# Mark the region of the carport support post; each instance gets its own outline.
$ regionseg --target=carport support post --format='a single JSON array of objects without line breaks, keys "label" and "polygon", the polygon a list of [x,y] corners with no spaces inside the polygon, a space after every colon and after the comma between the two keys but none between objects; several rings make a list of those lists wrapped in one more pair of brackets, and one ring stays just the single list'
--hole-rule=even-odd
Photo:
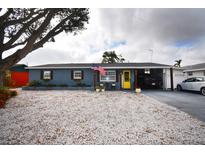
[{"label": "carport support post", "polygon": [[173,85],[173,68],[170,68],[170,76],[171,88],[172,92],[174,90]]},{"label": "carport support post", "polygon": [[138,89],[138,82],[137,73],[137,69],[134,69],[134,91],[137,87]]}]

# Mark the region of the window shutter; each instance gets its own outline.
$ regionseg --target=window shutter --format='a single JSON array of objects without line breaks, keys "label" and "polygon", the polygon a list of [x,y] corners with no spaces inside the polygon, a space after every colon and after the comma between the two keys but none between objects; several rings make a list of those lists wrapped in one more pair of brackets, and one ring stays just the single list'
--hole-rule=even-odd
[{"label": "window shutter", "polygon": [[71,70],[71,78],[73,81],[73,70]]},{"label": "window shutter", "polygon": [[100,80],[100,76],[99,71],[95,72],[97,73],[97,82],[101,81]]},{"label": "window shutter", "polygon": [[82,75],[81,73],[82,76],[82,79],[84,79],[84,71],[82,69],[81,71]]},{"label": "window shutter", "polygon": [[116,70],[116,82],[118,82],[119,78],[119,70]]},{"label": "window shutter", "polygon": [[49,71],[51,72],[51,81],[53,78],[53,70]]},{"label": "window shutter", "polygon": [[40,79],[43,79],[43,75],[44,71],[42,70],[41,69],[40,75]]}]

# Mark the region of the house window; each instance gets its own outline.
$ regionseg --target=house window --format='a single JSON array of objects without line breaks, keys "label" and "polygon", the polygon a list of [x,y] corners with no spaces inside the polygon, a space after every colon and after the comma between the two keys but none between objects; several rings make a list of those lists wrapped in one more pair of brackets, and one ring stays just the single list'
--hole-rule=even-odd
[{"label": "house window", "polygon": [[51,80],[51,71],[43,71],[43,79],[46,80]]},{"label": "house window", "polygon": [[192,76],[193,74],[193,72],[188,72],[188,76]]},{"label": "house window", "polygon": [[144,73],[146,74],[150,74],[150,69],[145,69]]},{"label": "house window", "polygon": [[130,78],[129,80],[130,73],[128,72],[124,72],[124,82],[129,82]]},{"label": "house window", "polygon": [[74,70],[76,71],[73,71],[73,79],[78,79],[76,80],[82,79],[82,71],[78,70]]},{"label": "house window", "polygon": [[106,75],[101,75],[100,73],[100,82],[116,82],[116,71],[114,70],[107,70],[105,74]]}]

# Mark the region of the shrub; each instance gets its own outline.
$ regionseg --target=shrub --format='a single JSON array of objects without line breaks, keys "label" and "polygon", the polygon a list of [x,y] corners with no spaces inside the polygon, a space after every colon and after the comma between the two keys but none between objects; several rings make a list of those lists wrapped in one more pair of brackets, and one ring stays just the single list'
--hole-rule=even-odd
[{"label": "shrub", "polygon": [[95,85],[95,89],[101,89],[101,87],[97,85],[96,87]]},{"label": "shrub", "polygon": [[42,86],[52,87],[56,87],[58,85],[54,84],[46,84]]},{"label": "shrub", "polygon": [[5,105],[5,101],[4,101],[0,99],[0,108],[3,108]]},{"label": "shrub", "polygon": [[33,87],[37,87],[42,86],[41,82],[37,81],[38,80],[34,80],[30,82],[29,85],[29,86]]},{"label": "shrub", "polygon": [[11,97],[16,96],[17,96],[18,92],[17,94],[17,91],[13,90],[11,92],[10,90],[10,95]]},{"label": "shrub", "polygon": [[61,87],[67,87],[69,85],[65,84],[61,84],[57,86]]},{"label": "shrub", "polygon": [[105,89],[105,85],[102,83],[98,83],[96,87],[99,89]]},{"label": "shrub", "polygon": [[6,87],[0,87],[0,108],[3,108],[5,106],[6,102],[9,98],[17,95],[17,91],[13,90],[10,90]]},{"label": "shrub", "polygon": [[77,86],[80,87],[84,87],[86,85],[83,83],[78,83]]},{"label": "shrub", "polygon": [[8,88],[3,86],[0,86],[0,91],[8,90]]},{"label": "shrub", "polygon": [[[6,87],[0,87],[0,94],[8,94],[9,96],[10,93],[8,88]],[[1,98],[1,97],[0,96],[0,98]]]},{"label": "shrub", "polygon": [[76,87],[90,87],[92,85],[88,85],[84,83],[78,83],[77,82]]},{"label": "shrub", "polygon": [[0,100],[5,101],[10,98],[10,93],[0,93]]}]

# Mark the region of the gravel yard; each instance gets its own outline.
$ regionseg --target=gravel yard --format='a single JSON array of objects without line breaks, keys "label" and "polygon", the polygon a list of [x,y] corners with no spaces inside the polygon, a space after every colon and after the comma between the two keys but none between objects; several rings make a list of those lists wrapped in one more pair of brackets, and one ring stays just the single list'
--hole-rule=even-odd
[{"label": "gravel yard", "polygon": [[205,144],[205,123],[193,118],[189,115],[175,108],[159,102],[147,96],[143,95],[138,96],[133,93],[129,93],[119,91],[113,92],[104,92],[98,93],[90,91],[23,91],[19,90],[19,95],[9,100],[5,108],[0,110],[0,144]]}]

